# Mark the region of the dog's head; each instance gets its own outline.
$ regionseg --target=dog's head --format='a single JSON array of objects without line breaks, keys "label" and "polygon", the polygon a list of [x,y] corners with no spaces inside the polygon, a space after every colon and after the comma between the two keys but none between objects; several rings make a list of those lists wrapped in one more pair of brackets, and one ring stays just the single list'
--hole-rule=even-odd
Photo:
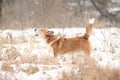
[{"label": "dog's head", "polygon": [[41,36],[45,39],[47,43],[49,43],[57,39],[57,37],[58,36],[54,35],[54,32],[47,29],[41,29],[40,32]]}]

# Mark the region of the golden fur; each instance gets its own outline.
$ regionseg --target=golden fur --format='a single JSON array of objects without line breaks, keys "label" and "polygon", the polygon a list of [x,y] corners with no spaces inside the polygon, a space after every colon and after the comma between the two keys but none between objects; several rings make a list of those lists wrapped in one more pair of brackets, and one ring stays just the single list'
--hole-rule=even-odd
[{"label": "golden fur", "polygon": [[47,30],[49,29],[41,29],[40,31],[43,38],[46,39],[46,42],[49,43],[57,39],[57,36],[53,34],[55,33],[52,31]]},{"label": "golden fur", "polygon": [[52,31],[47,30],[49,29],[42,29],[41,32],[42,35],[45,39],[48,44],[50,44],[53,49],[54,53],[54,56],[57,56],[59,54],[64,54],[68,52],[74,52],[80,49],[84,51],[87,55],[90,55],[91,51],[91,44],[89,40],[89,36],[92,34],[93,26],[94,22],[91,23],[89,22],[88,26],[87,26],[85,35],[81,36],[74,37],[70,38],[61,38],[57,39],[57,36],[53,34],[55,33]]}]

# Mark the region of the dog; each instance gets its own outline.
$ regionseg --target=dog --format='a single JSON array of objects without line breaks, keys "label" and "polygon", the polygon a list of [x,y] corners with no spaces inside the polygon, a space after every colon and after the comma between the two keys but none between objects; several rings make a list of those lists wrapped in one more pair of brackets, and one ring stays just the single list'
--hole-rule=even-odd
[{"label": "dog", "polygon": [[93,31],[93,27],[95,18],[91,19],[90,19],[86,29],[86,33],[82,36],[73,37],[69,38],[63,38],[65,37],[59,38],[54,34],[54,32],[47,29],[42,29],[41,28],[40,33],[42,36],[46,41],[46,43],[50,44],[50,45],[53,49],[54,54],[55,58],[58,54],[64,54],[69,52],[73,52],[72,53],[80,49],[86,53],[88,55],[90,55],[92,49],[91,44],[89,38],[91,35]]}]

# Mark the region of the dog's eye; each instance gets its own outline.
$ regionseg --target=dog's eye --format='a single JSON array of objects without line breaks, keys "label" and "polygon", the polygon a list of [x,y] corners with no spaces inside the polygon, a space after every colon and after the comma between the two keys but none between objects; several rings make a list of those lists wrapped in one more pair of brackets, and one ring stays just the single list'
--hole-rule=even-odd
[{"label": "dog's eye", "polygon": [[52,34],[55,32],[51,31]]},{"label": "dog's eye", "polygon": [[53,34],[55,32],[51,31],[46,32],[49,34]]},{"label": "dog's eye", "polygon": [[44,31],[42,29],[39,31]]}]

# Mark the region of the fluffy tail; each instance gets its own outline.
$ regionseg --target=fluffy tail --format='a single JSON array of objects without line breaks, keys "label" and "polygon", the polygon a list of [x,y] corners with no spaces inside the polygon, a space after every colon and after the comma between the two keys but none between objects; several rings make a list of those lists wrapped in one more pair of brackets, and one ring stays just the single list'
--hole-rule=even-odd
[{"label": "fluffy tail", "polygon": [[86,32],[84,36],[86,40],[87,39],[88,39],[92,33],[93,31],[93,27],[95,19],[96,18],[91,18],[93,19],[90,19],[86,29]]}]

